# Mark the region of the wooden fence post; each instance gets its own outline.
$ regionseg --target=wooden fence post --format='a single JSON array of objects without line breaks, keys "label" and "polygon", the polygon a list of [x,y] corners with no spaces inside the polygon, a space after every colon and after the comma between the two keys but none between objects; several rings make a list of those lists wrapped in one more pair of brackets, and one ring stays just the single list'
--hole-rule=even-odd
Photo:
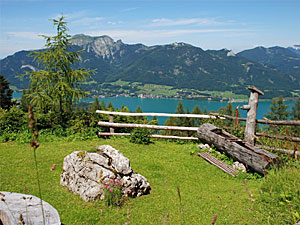
[{"label": "wooden fence post", "polygon": [[246,126],[244,134],[244,140],[249,143],[249,144],[254,145],[254,138],[256,122],[257,104],[258,106],[259,95],[264,95],[264,93],[255,87],[253,86],[251,86],[248,88],[251,92],[249,100],[249,104],[241,107],[243,109],[248,110],[247,115]]},{"label": "wooden fence post", "polygon": [[[109,122],[112,123],[114,122],[114,118],[112,114],[110,114],[109,117]],[[110,133],[114,133],[114,128],[110,127]]]}]

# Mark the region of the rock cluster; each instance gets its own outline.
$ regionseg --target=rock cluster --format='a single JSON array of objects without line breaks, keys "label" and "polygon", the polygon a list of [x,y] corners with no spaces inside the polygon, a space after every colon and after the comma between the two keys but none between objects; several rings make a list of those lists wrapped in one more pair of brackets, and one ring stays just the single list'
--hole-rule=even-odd
[{"label": "rock cluster", "polygon": [[244,164],[237,161],[233,163],[233,168],[243,172],[247,172],[247,170]]},{"label": "rock cluster", "polygon": [[[41,204],[40,198],[30,195],[23,194],[10,192],[4,192],[0,191],[0,224],[26,224],[37,225],[44,224],[43,219]],[[56,209],[46,202],[44,201],[42,202],[44,211],[45,225],[61,225],[60,217]]]},{"label": "rock cluster", "polygon": [[[236,160],[233,164],[233,168],[240,171],[245,172],[247,172],[247,170],[244,164],[237,161]],[[210,145],[206,144],[201,144],[197,146],[199,148],[204,150],[208,150],[209,152],[212,151],[212,147],[211,149]],[[217,151],[218,154],[222,154],[221,153]]]},{"label": "rock cluster", "polygon": [[207,144],[199,144],[197,147],[204,150],[208,150],[211,151],[212,150],[210,146]]},{"label": "rock cluster", "polygon": [[90,153],[85,151],[76,151],[65,157],[63,165],[63,172],[61,176],[60,184],[68,187],[68,189],[74,193],[78,193],[85,201],[91,201],[104,198],[104,183],[111,179],[119,179],[122,186],[122,192],[124,196],[134,197],[149,193],[151,189],[150,185],[145,177],[134,172],[131,168],[129,159],[124,156],[119,151],[108,145],[103,145],[98,147],[98,152],[94,153]]}]

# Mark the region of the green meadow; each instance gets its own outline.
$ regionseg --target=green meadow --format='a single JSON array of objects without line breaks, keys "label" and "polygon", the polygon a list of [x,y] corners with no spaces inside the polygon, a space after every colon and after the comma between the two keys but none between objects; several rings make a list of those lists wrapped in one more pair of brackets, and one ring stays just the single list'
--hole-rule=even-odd
[{"label": "green meadow", "polygon": [[[216,224],[292,224],[297,218],[294,214],[298,204],[289,210],[273,207],[272,205],[268,208],[261,199],[262,186],[267,179],[248,179],[245,183],[245,176],[234,178],[208,163],[194,154],[198,150],[196,143],[179,144],[174,142],[164,141],[154,141],[149,145],[140,145],[132,143],[126,138],[112,138],[110,139],[98,139],[83,141],[63,142],[65,141],[42,142],[40,147],[36,150],[42,191],[42,198],[58,210],[63,224],[210,224],[214,215],[216,215]],[[104,201],[85,202],[76,194],[71,193],[67,188],[60,185],[60,178],[64,157],[74,151],[82,150],[89,151],[96,151],[96,146],[106,144],[111,145],[130,159],[132,169],[146,177],[150,184],[152,189],[149,194],[133,199],[126,199],[121,207],[108,208]],[[1,156],[0,171],[1,177],[0,190],[13,192],[24,193],[39,196],[32,148],[27,144],[20,144],[16,142],[0,143],[0,152]],[[291,188],[299,192],[300,188],[296,181],[300,176],[299,169],[293,175],[298,177]],[[55,170],[50,171],[52,164],[56,164]],[[266,184],[266,190],[269,190]]]}]

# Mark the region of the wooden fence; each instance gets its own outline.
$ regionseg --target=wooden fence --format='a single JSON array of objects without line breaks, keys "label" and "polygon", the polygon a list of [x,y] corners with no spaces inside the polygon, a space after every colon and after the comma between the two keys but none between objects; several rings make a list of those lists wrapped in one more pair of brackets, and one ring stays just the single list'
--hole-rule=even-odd
[{"label": "wooden fence", "polygon": [[[108,127],[110,128],[110,132],[109,133],[105,132],[100,132],[99,135],[102,136],[127,136],[131,134],[127,133],[116,133],[114,132],[114,128],[143,128],[161,130],[189,131],[196,132],[197,132],[198,127],[188,127],[168,126],[164,126],[144,124],[134,124],[118,123],[114,123],[114,116],[136,116],[134,117],[141,116],[145,116],[168,117],[179,117],[190,118],[215,119],[219,118],[220,119],[225,119],[225,118],[221,116],[219,117],[212,115],[186,114],[179,114],[157,113],[138,113],[120,112],[116,112],[97,110],[96,113],[104,114],[109,115],[109,122],[105,122],[101,121],[97,124],[104,127]],[[151,135],[151,137],[156,138],[174,139],[187,140],[198,140],[198,138],[194,137],[167,136],[165,135]]]},{"label": "wooden fence", "polygon": [[[193,132],[197,132],[198,128],[196,127],[189,127],[167,126],[152,125],[146,124],[134,124],[118,123],[114,123],[114,116],[146,116],[187,118],[217,119],[228,119],[233,120],[246,121],[246,126],[244,136],[247,143],[254,145],[254,139],[260,136],[269,138],[273,138],[290,141],[295,143],[300,142],[300,138],[296,137],[276,135],[271,135],[263,133],[256,133],[255,130],[256,123],[278,126],[279,125],[285,125],[300,126],[300,121],[296,120],[281,121],[261,120],[256,120],[256,113],[259,95],[264,93],[252,86],[248,88],[251,92],[249,100],[249,104],[241,107],[243,109],[247,110],[247,118],[241,118],[213,113],[208,115],[192,114],[180,114],[158,113],[139,113],[121,112],[117,112],[97,110],[96,113],[104,114],[109,115],[109,122],[98,121],[98,125],[104,127],[109,127],[111,132],[99,132],[99,136],[129,136],[131,133],[115,133],[113,128],[143,128],[161,130],[188,131]],[[151,137],[156,138],[178,139],[183,140],[198,140],[198,137],[182,137],[178,136],[156,135],[151,135]],[[295,154],[300,155],[300,153],[298,152],[285,149],[273,149],[282,153]]]}]

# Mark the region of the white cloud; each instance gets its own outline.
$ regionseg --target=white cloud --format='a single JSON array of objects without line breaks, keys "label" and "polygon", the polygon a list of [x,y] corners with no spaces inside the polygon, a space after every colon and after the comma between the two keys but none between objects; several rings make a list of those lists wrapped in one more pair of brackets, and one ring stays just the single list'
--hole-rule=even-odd
[{"label": "white cloud", "polygon": [[103,17],[82,17],[84,18],[77,19],[73,21],[72,20],[72,25],[92,25],[94,23],[101,21],[105,20],[104,19]]},{"label": "white cloud", "polygon": [[35,32],[26,32],[18,31],[16,32],[6,32],[6,33],[8,36],[8,38],[16,38],[29,39],[34,40],[43,39],[42,35],[46,35],[41,33]]},{"label": "white cloud", "polygon": [[115,39],[121,39],[126,42],[133,42],[138,43],[142,42],[147,43],[151,42],[153,40],[158,40],[168,38],[180,38],[185,35],[211,33],[219,33],[242,32],[246,32],[240,29],[177,29],[175,30],[109,30],[93,31],[87,32],[88,35],[95,36],[108,35]]},{"label": "white cloud", "polygon": [[2,39],[1,41],[0,39],[0,59],[13,54],[18,51],[23,50],[30,50],[39,49],[43,48],[44,42],[43,40],[29,40],[31,39],[19,41],[18,40],[14,41]]},{"label": "white cloud", "polygon": [[72,20],[81,18],[87,15],[88,15],[88,11],[84,10],[80,10],[82,11],[71,12],[73,13],[62,14],[64,13],[60,14],[56,14],[53,18],[57,19],[61,17],[62,16],[66,17],[67,20]]},{"label": "white cloud", "polygon": [[232,21],[224,22],[217,21],[215,18],[186,18],[174,20],[165,18],[161,18],[159,19],[153,19],[151,24],[149,25],[152,26],[171,26],[190,25],[194,25],[198,26],[205,25],[228,25],[233,23]]},{"label": "white cloud", "polygon": [[111,25],[116,25],[117,23],[116,22],[108,21],[107,23]]},{"label": "white cloud", "polygon": [[122,12],[126,12],[133,11],[137,9],[137,7],[135,8],[127,8],[120,11]]}]

